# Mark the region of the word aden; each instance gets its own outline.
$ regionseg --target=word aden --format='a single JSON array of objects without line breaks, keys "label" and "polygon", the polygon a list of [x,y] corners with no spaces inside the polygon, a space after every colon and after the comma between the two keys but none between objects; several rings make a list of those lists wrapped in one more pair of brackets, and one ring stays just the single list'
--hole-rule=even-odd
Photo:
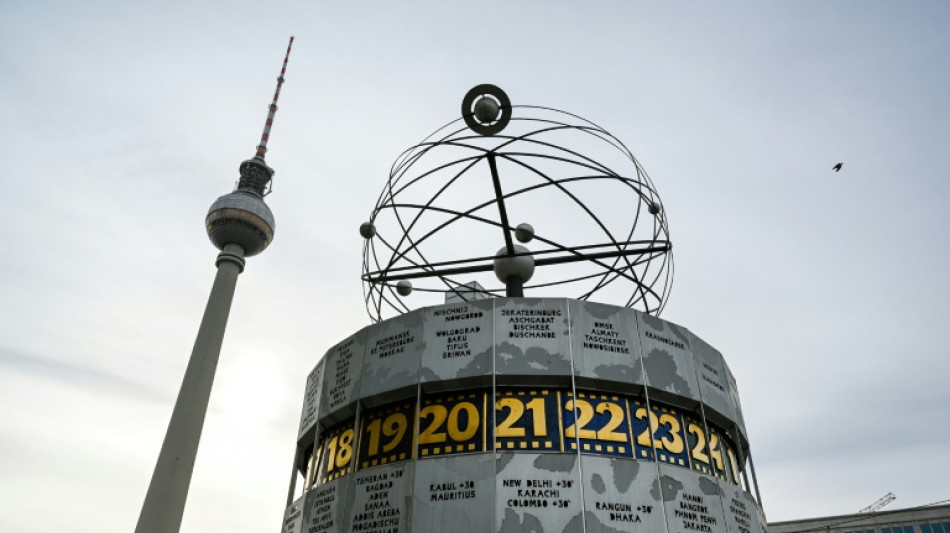
[{"label": "word aden", "polygon": [[356,481],[356,485],[365,485],[364,490],[370,495],[369,500],[364,506],[364,512],[354,516],[350,530],[352,532],[365,532],[396,533],[399,529],[401,510],[390,506],[388,500],[388,496],[393,484],[389,477],[396,478],[402,477],[403,472],[398,471],[386,474],[371,475]]},{"label": "word aden", "polygon": [[508,321],[512,328],[509,332],[509,338],[555,338],[555,333],[550,329],[556,318],[562,315],[561,309],[501,309],[501,316],[506,317],[510,317]]}]

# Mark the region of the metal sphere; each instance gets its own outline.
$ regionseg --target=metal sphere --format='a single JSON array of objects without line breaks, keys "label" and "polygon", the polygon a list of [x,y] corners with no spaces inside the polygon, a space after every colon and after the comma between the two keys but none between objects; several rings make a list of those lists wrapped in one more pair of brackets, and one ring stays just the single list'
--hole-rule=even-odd
[{"label": "metal sphere", "polygon": [[496,100],[488,96],[483,96],[474,104],[474,114],[476,119],[483,124],[494,122],[498,117],[500,108]]},{"label": "metal sphere", "polygon": [[370,239],[374,237],[376,233],[375,225],[370,222],[365,222],[360,225],[359,231],[361,236],[365,239]]},{"label": "metal sphere", "polygon": [[407,280],[399,280],[396,285],[396,292],[401,296],[409,296],[412,292],[413,288],[411,283]]},{"label": "metal sphere", "polygon": [[210,240],[218,249],[223,250],[226,245],[233,244],[241,246],[248,257],[258,254],[268,247],[274,236],[275,222],[273,214],[262,198],[250,192],[240,190],[220,197],[212,204],[206,217],[205,224]]},{"label": "metal sphere", "polygon": [[648,207],[648,210],[650,214],[655,215],[659,213],[660,209],[660,208],[659,204],[655,202],[651,202]]},{"label": "metal sphere", "polygon": [[[493,262],[493,269],[496,276],[501,282],[506,282],[510,277],[515,276],[520,277],[523,282],[527,282],[533,275],[535,268],[535,259],[530,255],[507,256],[507,247],[503,247],[495,254],[496,256]],[[526,253],[530,252],[529,248],[519,245],[514,245],[514,249],[516,253]]]},{"label": "metal sphere", "polygon": [[518,241],[523,243],[527,243],[533,240],[535,234],[534,229],[530,224],[526,223],[521,223],[516,227],[515,232],[515,236]]}]

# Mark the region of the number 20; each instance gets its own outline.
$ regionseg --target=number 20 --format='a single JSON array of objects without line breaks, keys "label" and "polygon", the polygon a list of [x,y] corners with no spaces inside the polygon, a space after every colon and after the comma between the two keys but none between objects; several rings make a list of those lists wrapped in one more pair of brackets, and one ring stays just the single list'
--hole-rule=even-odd
[{"label": "number 20", "polygon": [[[470,402],[459,402],[450,411],[444,406],[437,404],[428,405],[420,411],[420,420],[431,416],[434,420],[419,434],[418,441],[419,445],[442,443],[446,441],[446,432],[439,431],[446,421],[448,437],[455,442],[464,442],[470,440],[479,430],[479,413],[475,405]],[[466,427],[460,429],[460,413],[464,410],[468,416]]]}]

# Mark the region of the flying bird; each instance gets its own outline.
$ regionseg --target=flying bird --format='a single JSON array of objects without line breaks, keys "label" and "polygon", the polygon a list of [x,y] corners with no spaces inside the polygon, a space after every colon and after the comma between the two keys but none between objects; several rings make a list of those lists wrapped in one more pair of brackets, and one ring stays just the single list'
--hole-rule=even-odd
[{"label": "flying bird", "polygon": [[843,165],[843,163],[842,162],[838,162],[837,164],[833,166],[833,170],[838,173],[841,169]]}]

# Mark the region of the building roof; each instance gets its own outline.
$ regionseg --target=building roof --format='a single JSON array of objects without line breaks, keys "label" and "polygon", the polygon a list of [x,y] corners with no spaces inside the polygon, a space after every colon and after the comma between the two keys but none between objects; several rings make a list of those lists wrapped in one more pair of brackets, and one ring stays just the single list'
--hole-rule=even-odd
[{"label": "building roof", "polygon": [[836,533],[840,532],[907,533],[950,533],[950,504],[944,504],[880,511],[869,513],[860,513],[768,523],[769,533],[798,533],[815,532]]}]

